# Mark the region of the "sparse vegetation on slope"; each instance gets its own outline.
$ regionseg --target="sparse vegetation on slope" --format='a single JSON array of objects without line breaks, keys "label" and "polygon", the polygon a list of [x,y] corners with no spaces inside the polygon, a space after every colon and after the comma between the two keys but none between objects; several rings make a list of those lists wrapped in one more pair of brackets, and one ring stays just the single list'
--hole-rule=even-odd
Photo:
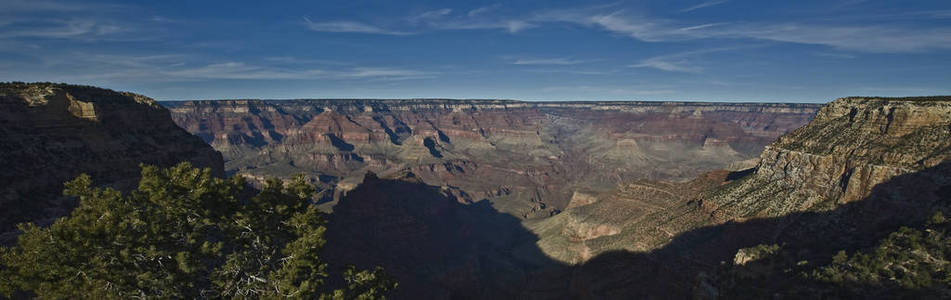
[{"label": "sparse vegetation on slope", "polygon": [[739,250],[734,264],[722,270],[719,284],[724,297],[733,298],[761,298],[773,295],[814,298],[947,298],[951,294],[951,224],[939,210],[924,225],[916,227],[902,227],[879,241],[875,245],[853,251],[840,250],[830,257],[808,258],[809,249],[795,248],[782,249],[777,245],[763,245]]},{"label": "sparse vegetation on slope", "polygon": [[139,187],[127,194],[110,188],[94,188],[89,176],[83,175],[67,183],[65,194],[81,198],[79,207],[47,228],[25,223],[19,227],[23,232],[14,248],[4,248],[0,260],[0,290],[5,296],[34,295],[43,298],[203,298],[251,297],[255,298],[316,297],[331,299],[364,299],[381,298],[397,284],[380,269],[366,270],[345,269],[343,273],[345,286],[332,290],[323,284],[330,276],[325,263],[320,260],[319,252],[326,242],[323,236],[325,229],[323,216],[309,201],[314,189],[300,178],[286,184],[279,180],[270,180],[255,197],[243,197],[244,181],[239,177],[227,179],[213,178],[210,169],[196,169],[186,162],[168,169],[143,165]]},{"label": "sparse vegetation on slope", "polygon": [[221,155],[198,138],[177,127],[169,117],[169,112],[155,101],[145,96],[88,86],[48,83],[13,83],[0,83],[0,164],[5,169],[0,174],[0,244],[7,245],[13,242],[17,223],[34,222],[42,226],[49,225],[54,219],[68,214],[76,205],[74,200],[62,196],[63,183],[83,173],[88,174],[98,185],[106,185],[124,191],[134,188],[138,180],[140,162],[167,168],[185,160],[198,167],[211,167],[215,176],[224,176],[224,163]]}]

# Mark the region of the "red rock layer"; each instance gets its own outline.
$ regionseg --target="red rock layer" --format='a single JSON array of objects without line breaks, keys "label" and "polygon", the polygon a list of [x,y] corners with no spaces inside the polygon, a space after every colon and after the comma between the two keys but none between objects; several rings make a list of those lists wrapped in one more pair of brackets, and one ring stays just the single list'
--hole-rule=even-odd
[{"label": "red rock layer", "polygon": [[617,184],[636,178],[667,180],[686,180],[702,173],[756,157],[765,146],[782,134],[806,123],[820,106],[807,104],[752,104],[641,102],[527,102],[496,100],[298,100],[276,101],[242,100],[167,102],[174,119],[180,126],[204,139],[225,155],[228,170],[255,177],[266,175],[283,176],[303,172],[322,178],[329,188],[351,186],[368,170],[383,175],[411,171],[429,184],[454,187],[464,192],[460,198],[474,202],[489,198],[500,210],[522,217],[549,216],[564,208],[577,187],[612,190]]}]

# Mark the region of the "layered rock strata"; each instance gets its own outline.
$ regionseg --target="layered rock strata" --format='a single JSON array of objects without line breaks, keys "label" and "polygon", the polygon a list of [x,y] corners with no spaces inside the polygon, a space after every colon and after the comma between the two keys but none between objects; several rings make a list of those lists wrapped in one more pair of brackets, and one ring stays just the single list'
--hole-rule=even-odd
[{"label": "layered rock strata", "polygon": [[[571,286],[580,288],[574,293],[600,298],[636,295],[657,296],[668,290],[690,291],[681,297],[715,298],[718,291],[711,276],[728,265],[745,266],[760,258],[750,256],[751,249],[769,250],[775,257],[759,266],[763,280],[773,285],[771,297],[800,298],[813,287],[799,286],[808,270],[830,263],[839,251],[853,252],[872,247],[901,228],[922,226],[934,213],[951,211],[951,97],[879,98],[854,97],[838,99],[823,107],[811,123],[782,137],[765,149],[755,169],[726,176],[734,179],[701,192],[695,197],[652,214],[624,232],[625,236],[636,237],[637,243],[607,249],[634,249],[595,257],[572,271]],[[736,288],[748,283],[719,281],[722,286]],[[603,237],[585,241],[587,245],[597,245]],[[548,237],[541,236],[539,243],[544,251]],[[881,282],[869,286],[870,292],[883,287]],[[571,259],[585,253],[560,254]],[[644,270],[651,270],[651,276],[644,275]]]},{"label": "layered rock strata", "polygon": [[793,212],[812,210],[827,210],[866,198],[876,186],[897,176],[933,167],[951,158],[951,97],[913,98],[865,98],[854,97],[835,100],[821,109],[814,120],[807,125],[782,137],[776,142],[765,148],[755,173],[742,183],[710,199],[705,204],[715,219],[721,221],[740,218],[781,216]]},{"label": "layered rock strata", "polygon": [[[838,99],[824,106],[809,124],[782,137],[765,148],[754,169],[730,173],[712,172],[687,183],[635,182],[615,191],[586,199],[579,205],[572,205],[556,217],[527,224],[542,237],[538,244],[546,253],[563,261],[580,262],[591,256],[613,250],[650,251],[668,244],[680,234],[705,226],[767,218],[779,218],[799,213],[831,211],[869,197],[875,188],[895,177],[935,167],[951,159],[951,98],[853,98]],[[903,208],[899,211],[868,215],[866,223],[872,226],[903,212],[908,217],[931,212],[921,203],[929,203],[934,196],[925,196],[921,199],[908,199],[908,191],[896,192],[893,201]],[[816,226],[761,227],[766,236],[778,236]],[[933,178],[923,183],[922,191],[929,191],[928,183],[940,184],[947,179]],[[601,226],[612,230],[591,231]]]},{"label": "layered rock strata", "polygon": [[671,181],[689,180],[707,171],[749,162],[777,137],[806,123],[818,108],[816,104],[749,104],[650,102],[526,102],[503,100],[286,100],[278,101],[242,100],[164,102],[179,125],[202,138],[224,154],[228,171],[252,178],[308,173],[325,191],[322,196],[331,201],[358,183],[365,171],[385,175],[410,171],[427,183],[452,189],[462,202],[476,202],[488,199],[501,211],[526,219],[550,217],[567,207],[573,194],[580,191],[607,192],[634,178]]}]

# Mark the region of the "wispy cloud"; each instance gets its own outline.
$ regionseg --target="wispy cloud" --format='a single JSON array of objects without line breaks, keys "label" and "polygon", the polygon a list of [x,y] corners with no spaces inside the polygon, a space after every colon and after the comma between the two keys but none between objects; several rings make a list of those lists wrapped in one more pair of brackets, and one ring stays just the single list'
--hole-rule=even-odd
[{"label": "wispy cloud", "polygon": [[388,81],[429,78],[438,74],[437,72],[385,66],[370,66],[327,61],[280,57],[264,59],[254,62],[232,61],[205,63],[207,57],[181,54],[135,55],[111,54],[99,54],[79,52],[71,52],[58,55],[40,55],[36,57],[40,62],[18,63],[17,68],[22,69],[27,67],[38,72],[55,71],[57,80],[79,81],[96,80],[150,82],[178,82],[216,80],[382,80]]},{"label": "wispy cloud", "polygon": [[705,54],[735,50],[748,47],[722,47],[720,48],[714,48],[697,50],[658,56],[647,58],[636,64],[629,65],[629,67],[636,68],[651,68],[671,72],[695,73],[699,73],[704,70],[701,66],[697,64],[695,60],[699,57]]},{"label": "wispy cloud", "polygon": [[523,72],[537,73],[552,74],[571,74],[575,75],[596,76],[609,75],[618,73],[614,70],[583,70],[561,69],[527,69]]},{"label": "wispy cloud", "polygon": [[[499,29],[515,33],[553,23],[568,23],[597,28],[647,42],[664,42],[706,39],[743,39],[766,40],[789,43],[821,45],[851,51],[891,53],[951,49],[951,26],[914,27],[907,24],[851,25],[818,21],[809,21],[780,23],[763,21],[755,22],[719,22],[692,24],[680,20],[651,17],[642,13],[635,13],[619,8],[617,3],[583,8],[546,10],[517,16],[506,16],[489,13],[498,9],[499,5],[485,6],[459,14],[448,8],[427,11],[407,18],[408,26],[415,30],[395,30],[353,21],[340,21],[316,23],[305,19],[309,28],[314,31],[371,33],[376,34],[405,35],[417,32],[448,30],[486,30]],[[688,12],[723,4],[730,0],[709,0],[680,10]],[[927,16],[937,18],[950,15],[947,11],[928,12]]]},{"label": "wispy cloud", "polygon": [[318,78],[324,75],[326,71],[320,70],[298,70],[278,69],[274,68],[250,65],[240,62],[227,62],[223,63],[211,64],[198,67],[163,71],[162,74],[175,77],[198,79],[265,79],[269,80],[280,79],[309,79]]},{"label": "wispy cloud", "polygon": [[181,19],[175,19],[162,16],[152,16],[152,17],[148,19],[150,20],[157,23],[174,24],[182,24],[186,23],[186,21]]},{"label": "wispy cloud", "polygon": [[853,59],[857,57],[854,55],[842,53],[826,52],[818,52],[813,54],[816,56],[833,58],[844,59]]},{"label": "wispy cloud", "polygon": [[426,20],[426,28],[430,30],[482,30],[501,29],[511,33],[517,33],[523,30],[533,28],[538,26],[528,20],[521,18],[516,18],[496,16],[487,16],[485,11],[472,14],[472,11],[463,15],[449,15],[449,11],[435,11],[439,13],[445,12],[445,14],[439,14],[438,17],[431,17]]},{"label": "wispy cloud", "polygon": [[720,26],[728,23],[706,23],[708,24],[695,25],[676,29],[676,31],[683,32],[693,31],[698,30],[704,29],[716,26]]},{"label": "wispy cloud", "polygon": [[348,33],[383,34],[384,35],[409,35],[414,33],[409,32],[389,30],[365,23],[352,21],[338,21],[318,22],[314,22],[305,17],[304,19],[306,27],[312,31],[323,32]]},{"label": "wispy cloud", "polygon": [[695,34],[696,25],[689,25],[679,26],[673,21],[652,18],[640,15],[632,15],[623,10],[615,9],[608,11],[601,7],[584,9],[552,10],[536,13],[531,19],[534,24],[551,23],[570,23],[588,27],[600,28],[606,31],[631,37],[645,42],[658,42],[676,40],[694,39]]},{"label": "wispy cloud", "polygon": [[252,65],[240,62],[228,62],[224,63],[212,64],[197,67],[160,71],[160,73],[174,78],[209,79],[245,79],[249,80],[318,79],[365,79],[398,80],[418,79],[431,77],[434,73],[416,70],[380,67],[355,67],[343,69],[303,69],[279,68],[270,66]]},{"label": "wispy cloud", "polygon": [[578,86],[557,86],[543,87],[541,90],[545,92],[571,92],[597,94],[606,94],[618,96],[643,96],[656,95],[671,94],[676,92],[675,90],[664,88],[646,88],[642,89],[627,87],[605,86],[580,85]]},{"label": "wispy cloud", "polygon": [[450,14],[453,9],[445,8],[436,10],[426,11],[417,15],[412,16],[408,18],[409,21],[415,23],[429,20],[438,19],[445,16]]},{"label": "wispy cloud", "polygon": [[90,19],[72,19],[70,20],[33,20],[15,21],[0,25],[0,38],[42,38],[65,39],[80,39],[91,40],[107,38],[126,31],[123,27],[112,23],[107,23]]},{"label": "wispy cloud", "polygon": [[495,4],[491,5],[485,6],[470,10],[467,14],[468,17],[474,17],[480,15],[499,9],[501,6],[501,4]]},{"label": "wispy cloud", "polygon": [[665,71],[674,72],[699,73],[703,69],[699,67],[690,65],[688,60],[684,58],[674,57],[652,57],[654,58],[649,58],[637,64],[630,65],[630,67],[639,68],[652,68]]},{"label": "wispy cloud", "polygon": [[100,10],[119,8],[119,5],[111,4],[85,3],[72,3],[59,1],[39,0],[3,0],[3,9],[0,13],[21,13],[44,12],[71,12],[93,10]]},{"label": "wispy cloud", "polygon": [[444,30],[467,30],[490,29],[502,29],[507,31],[510,33],[517,33],[526,29],[537,27],[537,25],[522,20],[511,19],[507,20],[455,20],[442,23],[436,24],[436,28]]},{"label": "wispy cloud", "polygon": [[[53,66],[73,63],[80,64],[92,64],[102,66],[113,66],[131,69],[156,69],[162,67],[172,67],[184,65],[184,61],[188,60],[189,56],[181,54],[132,55],[99,54],[81,53],[70,53],[66,58],[62,57],[45,57],[47,64]],[[71,59],[67,57],[76,57]]]},{"label": "wispy cloud", "polygon": [[389,68],[367,67],[359,67],[346,71],[333,74],[332,77],[343,78],[376,78],[392,80],[419,79],[432,77],[435,73],[415,70]]},{"label": "wispy cloud", "polygon": [[951,28],[906,28],[895,26],[870,25],[866,26],[810,25],[792,23],[788,24],[734,27],[718,32],[711,32],[710,34],[728,37],[743,37],[794,43],[824,45],[840,49],[868,52],[892,53],[899,52],[911,52],[941,49],[951,49]]},{"label": "wispy cloud", "polygon": [[583,60],[579,60],[567,58],[523,58],[521,59],[517,59],[511,63],[517,65],[575,65],[584,63],[589,61]]},{"label": "wispy cloud", "polygon": [[623,10],[603,12],[599,9],[582,9],[578,10],[557,10],[540,13],[531,20],[533,24],[556,22],[574,23],[579,25],[600,28],[606,31],[627,36],[646,42],[662,42],[707,39],[756,39],[792,43],[822,45],[845,50],[888,53],[951,49],[951,27],[943,26],[923,28],[904,25],[852,25],[792,22],[786,23],[748,22],[740,23],[714,23],[688,24],[675,20],[655,18],[642,15],[630,14]]},{"label": "wispy cloud", "polygon": [[671,34],[665,33],[655,24],[650,22],[633,22],[630,19],[619,17],[617,12],[611,14],[590,16],[587,20],[582,20],[582,23],[600,26],[609,31],[625,34],[637,39],[645,41],[661,41]]},{"label": "wispy cloud", "polygon": [[700,9],[715,6],[729,1],[727,0],[712,0],[710,1],[706,1],[680,10],[681,13],[688,12]]},{"label": "wispy cloud", "polygon": [[271,57],[265,57],[264,60],[270,62],[281,64],[298,65],[308,64],[319,65],[350,65],[350,63],[334,60],[322,59],[306,58],[291,56],[275,56]]},{"label": "wispy cloud", "polygon": [[340,32],[397,35],[408,35],[431,31],[462,30],[487,30],[500,29],[512,33],[516,33],[539,26],[528,17],[517,17],[503,16],[489,13],[502,7],[498,4],[478,8],[465,12],[458,13],[449,8],[443,8],[421,12],[401,19],[389,20],[386,26],[378,26],[362,22],[342,20],[338,21],[316,22],[304,17],[305,24],[310,30],[322,32]]}]

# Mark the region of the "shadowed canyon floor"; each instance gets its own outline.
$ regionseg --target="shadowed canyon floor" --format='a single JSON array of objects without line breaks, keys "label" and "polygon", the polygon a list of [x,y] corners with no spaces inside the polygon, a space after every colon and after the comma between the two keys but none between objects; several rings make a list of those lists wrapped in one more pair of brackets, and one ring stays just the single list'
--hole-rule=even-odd
[{"label": "shadowed canyon floor", "polygon": [[[571,274],[571,295],[587,298],[612,299],[637,298],[678,298],[726,296],[730,298],[761,298],[765,297],[800,298],[842,297],[846,298],[897,297],[903,294],[923,291],[905,291],[885,285],[868,286],[859,293],[827,293],[832,285],[807,281],[798,277],[800,271],[829,262],[838,250],[855,251],[869,246],[901,227],[921,225],[933,211],[948,211],[951,207],[951,163],[945,163],[921,171],[895,177],[875,187],[867,198],[840,206],[833,210],[817,212],[798,212],[771,218],[759,218],[698,228],[679,234],[663,247],[649,252],[611,252],[600,255],[574,268]],[[729,294],[730,289],[737,289],[744,282],[729,282],[727,278],[716,278],[724,266],[731,265],[739,250],[762,244],[776,244],[785,249],[781,255],[796,257],[793,261],[763,269],[756,275],[765,278],[754,284],[763,284],[761,294]],[[882,290],[893,294],[879,294]]]},{"label": "shadowed canyon floor", "polygon": [[[523,293],[522,288],[533,273],[556,270],[564,266],[548,258],[535,244],[538,238],[521,226],[519,218],[496,211],[487,201],[464,205],[445,188],[423,184],[412,172],[393,179],[380,179],[370,172],[358,188],[347,193],[330,216],[326,237],[335,243],[328,243],[323,252],[324,258],[332,262],[349,262],[361,267],[382,266],[401,281],[396,297],[410,299],[425,295],[429,298],[446,299],[471,298],[475,299],[514,298]],[[331,270],[340,266],[330,265]]]},{"label": "shadowed canyon floor", "polygon": [[[755,169],[740,177],[713,172],[689,182],[670,185],[656,182],[635,182],[595,201],[585,201],[592,204],[574,206],[551,218],[525,223],[543,238],[539,243],[546,252],[580,261],[588,254],[610,249],[625,249],[635,251],[648,251],[666,244],[677,234],[700,226],[765,217],[779,217],[804,211],[826,211],[867,197],[876,186],[896,176],[933,167],[951,158],[951,100],[946,97],[933,99],[919,98],[881,99],[871,98],[842,98],[826,105],[809,124],[782,137],[764,150]],[[618,200],[626,198],[655,200],[654,205]],[[667,205],[658,207],[657,202]]]},{"label": "shadowed canyon floor", "polygon": [[[721,180],[694,180],[703,173],[719,169],[739,170],[754,166],[761,149],[781,135],[808,122],[820,106],[811,104],[746,104],[654,102],[526,102],[502,100],[423,100],[242,100],[163,102],[179,125],[202,138],[224,154],[229,172],[254,179],[307,173],[322,190],[321,201],[326,209],[332,207],[344,192],[354,188],[368,170],[387,178],[410,171],[424,183],[443,187],[462,203],[488,202],[499,211],[523,220],[537,233],[555,231],[556,239],[585,240],[618,232],[613,218],[636,219],[694,196],[700,189],[718,184]],[[562,233],[560,222],[572,222],[572,216],[558,214],[587,200],[637,202],[624,216],[615,213],[599,224],[593,218]],[[564,262],[579,262],[607,249],[642,249],[619,241],[601,246],[544,247],[547,254]],[[555,221],[543,222],[553,216]]]},{"label": "shadowed canyon floor", "polygon": [[[32,174],[66,176],[87,171],[108,185],[121,187],[134,177],[138,161],[162,165],[184,159],[252,179],[306,173],[322,190],[318,199],[331,209],[322,256],[336,270],[342,261],[366,268],[379,264],[401,281],[395,298],[576,298],[599,299],[662,298],[802,298],[951,297],[949,252],[934,256],[917,248],[893,248],[909,255],[890,259],[890,266],[901,274],[842,285],[809,275],[824,266],[843,261],[837,251],[879,253],[875,245],[909,227],[921,229],[935,212],[951,213],[951,97],[885,98],[841,98],[819,108],[811,105],[615,102],[583,103],[529,103],[513,101],[391,100],[209,101],[168,103],[169,111],[142,96],[86,87],[46,84],[6,84],[0,90],[4,108],[0,132],[5,142],[1,157],[16,172],[6,173],[3,208],[41,208],[59,213],[19,215],[8,209],[0,220],[13,223],[12,216],[37,221],[68,211],[68,206],[36,197],[58,193],[61,183],[23,181]],[[226,164],[209,146],[172,124],[171,118],[224,153]],[[929,226],[927,238],[950,248]],[[909,285],[901,278],[910,278],[934,285]]]},{"label": "shadowed canyon floor", "polygon": [[[329,223],[328,239],[337,242],[328,245],[323,254],[331,261],[350,261],[361,267],[381,265],[402,281],[396,297],[401,298],[477,299],[494,298],[548,299],[553,298],[613,299],[645,298],[658,299],[725,296],[754,298],[778,295],[789,297],[867,296],[881,290],[895,296],[920,292],[879,286],[867,286],[864,293],[828,294],[829,285],[798,278],[796,271],[828,263],[838,250],[853,251],[868,247],[902,226],[919,226],[933,211],[951,211],[951,163],[944,163],[921,171],[895,177],[876,186],[865,199],[848,203],[833,210],[818,212],[798,212],[771,218],[759,218],[702,227],[678,233],[664,246],[645,252],[614,251],[600,254],[580,264],[572,265],[553,260],[537,246],[538,237],[521,226],[518,219],[482,204],[463,205],[443,188],[423,184],[411,173],[396,179],[380,179],[369,173],[364,183],[344,197]],[[777,244],[797,260],[757,272],[763,278],[762,294],[731,295],[740,283],[734,282],[721,270],[732,263],[739,250],[762,244]],[[689,213],[702,218],[705,214],[694,206]]]},{"label": "shadowed canyon floor", "polygon": [[[435,297],[500,295],[523,298],[561,297],[595,299],[726,297],[835,297],[856,298],[946,294],[944,287],[910,289],[888,281],[855,285],[847,289],[802,275],[832,261],[837,250],[853,252],[867,248],[904,226],[918,227],[935,211],[951,212],[951,100],[944,100],[844,98],[825,106],[814,121],[770,146],[755,169],[736,172],[712,172],[688,182],[668,183],[645,180],[632,182],[607,197],[575,194],[564,211],[553,217],[522,222],[536,234],[528,233],[512,221],[497,221],[502,226],[448,226],[458,215],[436,205],[413,206],[399,203],[412,202],[402,188],[394,188],[399,197],[378,191],[370,194],[359,187],[343,199],[334,219],[363,220],[346,222],[345,236],[370,235],[375,247],[360,247],[377,263],[410,270],[446,270],[448,266],[460,266],[454,272],[439,272],[406,276],[448,289]],[[412,260],[401,254],[381,259],[387,253],[437,253],[442,246],[426,237],[442,236],[451,245],[484,245],[480,237],[493,235],[522,237],[536,243],[488,244],[476,252],[487,258],[461,251],[449,261],[404,263]],[[489,283],[476,280],[494,272],[519,275],[508,279],[522,288],[510,290],[501,282]],[[778,245],[778,258],[746,257],[747,250],[760,245]],[[457,234],[431,234],[426,226],[444,227]],[[577,257],[580,264],[566,264],[548,257]],[[396,237],[413,241],[410,246],[387,242]],[[730,268],[740,268],[746,276],[737,281]],[[467,284],[452,287],[454,278],[468,278]],[[430,186],[430,190],[449,196],[449,189]],[[434,273],[458,275],[434,280]],[[382,227],[399,233],[380,236]],[[654,199],[661,204],[623,199]],[[828,140],[837,140],[835,147],[822,147]],[[376,177],[370,177],[371,186],[380,186]],[[435,203],[454,203],[451,197]],[[411,176],[411,184],[420,185],[419,180]],[[767,260],[771,263],[757,266],[759,260]],[[354,205],[351,201],[364,202],[364,206]],[[637,251],[607,251],[614,249],[628,249]],[[475,233],[458,229],[473,228]]]},{"label": "shadowed canyon floor", "polygon": [[[865,248],[901,226],[916,226],[931,212],[947,209],[949,183],[947,163],[951,141],[951,100],[944,98],[842,98],[824,106],[813,121],[765,146],[794,125],[791,119],[812,117],[808,107],[779,105],[657,104],[533,104],[501,102],[492,104],[514,108],[499,109],[456,102],[389,107],[371,100],[364,105],[328,106],[332,101],[302,101],[285,104],[299,111],[320,111],[311,116],[290,118],[306,124],[299,130],[263,134],[260,128],[280,128],[257,117],[265,111],[285,117],[289,108],[272,102],[189,102],[170,104],[177,121],[231,155],[229,161],[268,162],[264,170],[277,166],[306,170],[305,158],[336,157],[347,159],[310,160],[313,175],[344,198],[332,217],[332,236],[371,236],[346,246],[361,251],[328,250],[329,255],[373,258],[365,264],[381,264],[408,279],[406,295],[418,295],[418,286],[441,286],[437,297],[473,296],[618,298],[671,296],[677,298],[734,293],[721,271],[742,249],[773,243],[805,261],[785,269],[814,267],[830,260],[834,250]],[[763,276],[785,276],[813,288],[791,292],[780,285],[763,290],[793,296],[825,295],[821,285],[775,270]],[[390,184],[370,176],[368,185],[351,189],[368,169],[394,179]],[[256,166],[236,169],[233,163],[230,170],[255,177]],[[409,195],[429,195],[430,205]],[[363,127],[359,124],[377,124],[382,133]],[[391,146],[392,152],[362,152]],[[420,257],[443,257],[428,262]],[[409,190],[397,182],[417,187]],[[511,274],[504,278],[486,274]]]}]

